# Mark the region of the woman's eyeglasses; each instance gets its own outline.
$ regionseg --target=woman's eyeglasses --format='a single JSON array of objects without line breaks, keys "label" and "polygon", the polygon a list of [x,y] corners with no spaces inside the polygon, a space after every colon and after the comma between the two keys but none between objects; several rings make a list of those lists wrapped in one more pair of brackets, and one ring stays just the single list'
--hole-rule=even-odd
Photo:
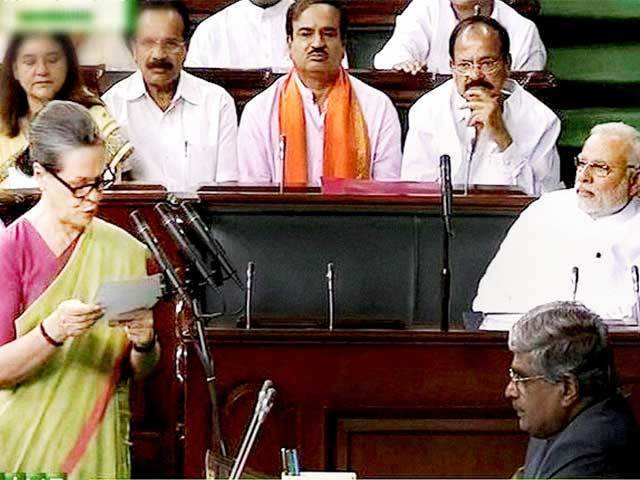
[{"label": "woman's eyeglasses", "polygon": [[112,186],[115,182],[115,173],[108,165],[101,175],[93,182],[77,186],[73,186],[71,185],[60,177],[53,171],[47,170],[54,178],[69,190],[74,198],[81,199],[85,199],[93,190],[102,191]]}]

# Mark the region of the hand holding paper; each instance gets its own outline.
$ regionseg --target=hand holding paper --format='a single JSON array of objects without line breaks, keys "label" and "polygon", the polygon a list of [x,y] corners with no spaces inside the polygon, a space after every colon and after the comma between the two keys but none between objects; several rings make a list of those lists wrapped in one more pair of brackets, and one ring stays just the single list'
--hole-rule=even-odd
[{"label": "hand holding paper", "polygon": [[149,310],[156,304],[161,295],[161,274],[138,279],[106,283],[101,286],[96,297],[96,302],[103,307],[104,317],[112,326],[131,322],[138,322],[151,315]]}]

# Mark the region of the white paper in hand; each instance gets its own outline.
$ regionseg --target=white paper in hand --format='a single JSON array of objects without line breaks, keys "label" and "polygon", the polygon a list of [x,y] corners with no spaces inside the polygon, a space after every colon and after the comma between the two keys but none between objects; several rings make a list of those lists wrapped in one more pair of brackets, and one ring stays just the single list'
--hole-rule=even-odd
[{"label": "white paper in hand", "polygon": [[125,281],[109,282],[102,284],[98,291],[95,302],[101,305],[104,309],[104,314],[103,319],[108,321],[121,314],[141,309],[147,309],[151,308],[155,305],[162,295],[161,286],[162,274],[156,274],[156,275],[144,277],[138,279]]}]

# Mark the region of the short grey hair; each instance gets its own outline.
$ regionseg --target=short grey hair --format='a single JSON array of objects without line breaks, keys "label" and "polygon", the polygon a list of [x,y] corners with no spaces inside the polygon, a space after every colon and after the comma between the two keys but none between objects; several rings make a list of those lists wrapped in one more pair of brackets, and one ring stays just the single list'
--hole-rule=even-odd
[{"label": "short grey hair", "polygon": [[543,375],[548,379],[555,382],[559,381],[568,374],[574,375],[578,381],[581,398],[590,397],[599,398],[607,396],[614,392],[616,387],[615,382],[612,354],[607,339],[607,327],[599,316],[580,303],[564,301],[559,301],[542,305],[533,309],[527,313],[514,324],[509,335],[509,349],[515,353],[530,353],[535,374]]},{"label": "short grey hair", "polygon": [[590,132],[590,136],[600,135],[619,138],[625,141],[630,147],[631,153],[627,161],[628,166],[640,167],[640,131],[633,127],[622,122],[611,122],[594,126]]},{"label": "short grey hair", "polygon": [[60,171],[60,159],[65,153],[81,147],[98,145],[102,143],[97,127],[90,114],[88,109],[74,102],[54,100],[47,104],[37,115],[30,125],[29,140],[28,162],[21,165],[21,169],[28,175],[33,175],[33,163],[37,162],[48,170],[56,172]]}]

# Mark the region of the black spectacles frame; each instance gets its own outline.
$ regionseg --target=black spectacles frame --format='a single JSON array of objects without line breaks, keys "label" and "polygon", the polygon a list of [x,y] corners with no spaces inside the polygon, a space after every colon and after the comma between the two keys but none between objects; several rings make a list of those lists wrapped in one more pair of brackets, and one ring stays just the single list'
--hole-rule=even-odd
[{"label": "black spectacles frame", "polygon": [[98,179],[94,182],[74,187],[72,186],[60,177],[52,170],[46,169],[54,178],[69,190],[74,198],[83,200],[94,190],[102,191],[112,186],[115,182],[115,172],[108,165]]}]

